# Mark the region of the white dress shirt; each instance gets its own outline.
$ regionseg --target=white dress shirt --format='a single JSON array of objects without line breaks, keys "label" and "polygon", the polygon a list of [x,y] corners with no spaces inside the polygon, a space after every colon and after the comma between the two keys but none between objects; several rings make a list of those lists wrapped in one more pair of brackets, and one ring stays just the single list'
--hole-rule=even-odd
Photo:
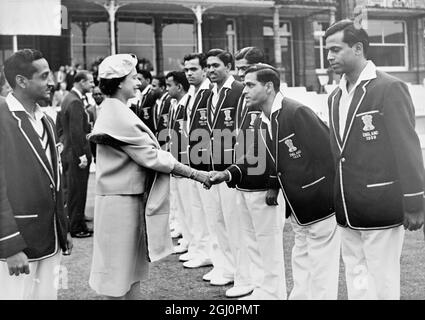
[{"label": "white dress shirt", "polygon": [[279,91],[276,95],[274,100],[273,103],[270,115],[270,118],[267,117],[263,111],[261,114],[261,118],[264,123],[266,123],[271,138],[273,139],[271,123],[270,119],[274,113],[281,109],[282,107],[283,94],[280,92]]},{"label": "white dress shirt", "polygon": [[349,108],[353,99],[355,91],[359,84],[363,81],[374,79],[377,77],[376,72],[376,66],[372,61],[368,61],[367,64],[361,73],[355,85],[351,89],[349,93],[347,89],[347,84],[348,80],[346,78],[345,73],[342,77],[339,84],[339,88],[343,91],[340,99],[339,108],[339,131],[341,139],[343,139],[348,113]]}]

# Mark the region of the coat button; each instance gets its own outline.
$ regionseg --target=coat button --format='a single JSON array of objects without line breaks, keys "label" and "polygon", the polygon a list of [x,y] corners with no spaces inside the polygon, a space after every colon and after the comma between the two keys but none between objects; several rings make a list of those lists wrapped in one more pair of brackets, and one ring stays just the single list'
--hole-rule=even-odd
[{"label": "coat button", "polygon": [[343,161],[343,163],[347,160],[343,157],[341,160],[342,163]]},{"label": "coat button", "polygon": [[51,183],[49,187],[51,188],[49,189],[53,189],[53,185]]},{"label": "coat button", "polygon": [[278,172],[278,176],[281,176],[283,174],[280,172]]}]

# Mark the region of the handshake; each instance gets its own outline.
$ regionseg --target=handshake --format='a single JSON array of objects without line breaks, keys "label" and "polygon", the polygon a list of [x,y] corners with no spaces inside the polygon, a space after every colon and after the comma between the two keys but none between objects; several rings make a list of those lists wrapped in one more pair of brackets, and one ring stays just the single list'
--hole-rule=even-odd
[{"label": "handshake", "polygon": [[213,171],[207,172],[205,171],[193,170],[193,178],[191,175],[191,178],[202,183],[205,189],[210,189],[212,185],[219,184],[226,181],[230,181],[231,177],[230,173],[226,170],[222,171]]}]

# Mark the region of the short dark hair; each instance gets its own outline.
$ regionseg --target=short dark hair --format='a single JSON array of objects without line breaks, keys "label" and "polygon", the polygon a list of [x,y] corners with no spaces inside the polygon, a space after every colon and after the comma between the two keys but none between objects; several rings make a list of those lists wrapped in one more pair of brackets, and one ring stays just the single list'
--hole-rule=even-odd
[{"label": "short dark hair", "polygon": [[143,69],[139,69],[137,64],[136,66],[136,70],[138,74],[141,74],[147,81],[149,78],[150,82],[152,82],[152,74],[147,70]]},{"label": "short dark hair", "polygon": [[201,68],[206,68],[207,64],[207,57],[205,53],[189,53],[191,54],[186,54],[183,59],[183,62],[195,59],[198,59],[200,64]]},{"label": "short dark hair", "polygon": [[272,82],[273,84],[274,89],[276,92],[280,91],[280,75],[277,69],[270,65],[262,63],[259,63],[249,67],[245,72],[245,76],[249,73],[256,73],[257,79],[260,82],[264,84],[268,82]]},{"label": "short dark hair", "polygon": [[188,81],[184,72],[180,71],[170,71],[166,76],[167,79],[171,77],[172,77],[174,82],[177,84],[181,84],[183,88],[186,92],[189,90],[190,85]]},{"label": "short dark hair", "polygon": [[159,76],[159,75],[157,76],[153,76],[153,79],[157,79],[159,83],[160,88],[161,87],[164,87],[165,89],[166,85],[165,78],[164,76]]},{"label": "short dark hair", "polygon": [[247,47],[243,48],[236,53],[235,56],[235,60],[237,60],[246,59],[248,64],[253,64],[260,63],[264,62],[264,54],[263,52],[260,48],[252,46],[251,47]]},{"label": "short dark hair", "polygon": [[86,70],[79,70],[76,74],[74,78],[74,83],[78,83],[83,80],[87,80],[88,79],[88,75],[92,73]]},{"label": "short dark hair", "polygon": [[108,95],[106,96],[111,96],[113,95],[118,91],[120,83],[124,81],[127,76],[123,76],[125,77],[107,79],[101,78],[100,77],[99,87],[103,94]]},{"label": "short dark hair", "polygon": [[370,41],[369,43],[369,38],[368,34],[362,27],[358,27],[355,25],[353,20],[349,19],[345,19],[334,23],[326,31],[324,37],[325,40],[330,36],[338,32],[343,31],[343,42],[347,43],[351,47],[356,43],[362,43],[363,47],[364,55],[366,56],[368,52]]},{"label": "short dark hair", "polygon": [[214,56],[220,59],[224,64],[226,66],[229,64],[231,64],[231,69],[234,69],[234,60],[233,56],[230,52],[220,49],[212,49],[208,51],[206,55],[208,59],[208,57],[212,57]]},{"label": "short dark hair", "polygon": [[42,53],[40,51],[33,49],[23,49],[16,52],[5,61],[4,66],[4,73],[7,80],[9,84],[12,88],[16,88],[16,76],[19,75],[25,76],[26,78],[31,79],[33,75],[37,70],[32,64],[33,61],[38,60],[44,58]]}]

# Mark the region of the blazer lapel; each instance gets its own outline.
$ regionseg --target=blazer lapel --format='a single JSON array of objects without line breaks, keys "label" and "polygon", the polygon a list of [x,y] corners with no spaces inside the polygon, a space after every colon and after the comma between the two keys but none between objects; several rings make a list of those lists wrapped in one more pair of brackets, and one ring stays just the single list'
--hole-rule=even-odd
[{"label": "blazer lapel", "polygon": [[[260,129],[260,135],[269,154],[275,165],[277,165],[274,154],[270,149],[269,146],[273,143],[269,133],[268,126],[262,121],[261,120]],[[264,130],[266,133],[266,138],[264,135]]]},{"label": "blazer lapel", "polygon": [[219,99],[216,106],[215,111],[213,123],[211,128],[214,129],[216,124],[222,107],[225,100],[226,100],[228,93],[230,89],[228,88],[222,88],[221,91]]},{"label": "blazer lapel", "polygon": [[[272,143],[273,141],[275,142],[273,151],[275,155],[275,159],[278,160],[279,158],[279,123],[278,118],[282,109],[281,109],[272,114],[271,117],[271,122],[272,132],[276,133],[275,134],[274,137],[271,137]],[[282,102],[282,108],[283,106],[283,100]],[[274,128],[276,130],[273,130],[273,126]],[[276,162],[276,167],[277,165],[277,160]],[[274,126],[275,124],[275,128]]]},{"label": "blazer lapel", "polygon": [[19,128],[25,139],[36,156],[37,160],[39,161],[52,183],[56,186],[56,183],[53,177],[53,173],[52,168],[43,149],[39,140],[38,134],[35,131],[32,125],[23,111],[12,112],[13,117],[17,120]]},{"label": "blazer lapel", "polygon": [[339,123],[339,105],[342,94],[342,90],[338,88],[338,91],[332,96],[331,103],[331,109],[330,122],[331,120],[330,126],[332,127],[335,139],[340,150],[342,149],[342,142],[340,134]]},{"label": "blazer lapel", "polygon": [[196,113],[199,107],[201,101],[202,101],[205,94],[206,90],[201,90],[196,96],[194,104],[191,111],[190,118],[189,131],[191,130],[195,116],[194,116]]},{"label": "blazer lapel", "polygon": [[345,147],[348,137],[351,131],[352,125],[354,121],[355,116],[361,104],[362,103],[367,91],[366,86],[368,85],[371,80],[367,80],[369,81],[362,81],[355,90],[354,96],[349,108],[343,137],[343,142],[341,150],[342,152]]},{"label": "blazer lapel", "polygon": [[56,182],[57,191],[59,191],[60,181],[60,175],[58,161],[58,155],[56,147],[56,141],[54,131],[54,129],[50,122],[44,117],[43,116],[42,120],[45,127],[47,131],[49,142],[49,146],[51,154],[53,170],[54,177]]}]

